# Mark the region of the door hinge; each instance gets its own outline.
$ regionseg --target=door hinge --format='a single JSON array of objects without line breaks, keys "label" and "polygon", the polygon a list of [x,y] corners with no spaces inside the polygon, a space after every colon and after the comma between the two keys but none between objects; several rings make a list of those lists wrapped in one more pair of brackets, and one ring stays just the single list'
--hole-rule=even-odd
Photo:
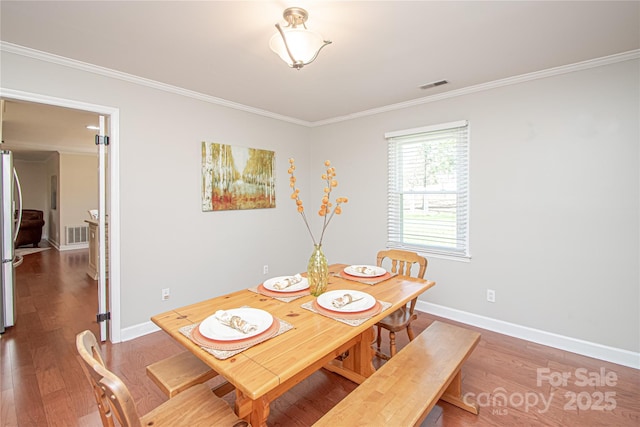
[{"label": "door hinge", "polygon": [[100,323],[111,319],[110,312],[105,312],[107,313],[101,313],[97,314],[97,322]]},{"label": "door hinge", "polygon": [[106,136],[95,135],[95,145],[100,145],[102,144],[106,146],[109,145],[109,138],[110,137]]}]

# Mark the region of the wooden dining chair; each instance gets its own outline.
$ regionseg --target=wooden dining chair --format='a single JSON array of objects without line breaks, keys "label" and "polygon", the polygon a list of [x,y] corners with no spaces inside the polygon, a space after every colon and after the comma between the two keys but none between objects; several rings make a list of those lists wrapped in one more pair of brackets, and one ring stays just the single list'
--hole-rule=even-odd
[{"label": "wooden dining chair", "polygon": [[[410,323],[418,317],[414,312],[417,301],[417,296],[407,304],[384,318],[376,324],[377,330],[376,347],[376,355],[381,358],[387,360],[394,356],[397,351],[395,339],[396,333],[405,329],[411,342],[415,338]],[[391,272],[401,275],[411,276],[412,268],[417,264],[417,273],[414,277],[424,279],[428,261],[423,257],[414,252],[396,249],[379,251],[377,255],[377,265],[381,267],[386,258],[391,264]],[[388,355],[381,351],[382,336],[381,335],[382,329],[389,330],[389,338],[390,354]]]},{"label": "wooden dining chair", "polygon": [[92,387],[102,421],[104,427],[114,427],[119,424],[124,427],[163,426],[231,426],[235,427],[248,426],[247,422],[237,417],[231,408],[225,401],[218,397],[204,384],[195,385],[171,398],[143,416],[139,415],[132,396],[126,386],[119,377],[107,369],[101,354],[95,335],[90,331],[86,330],[76,335],[76,347],[81,359],[81,366]]}]

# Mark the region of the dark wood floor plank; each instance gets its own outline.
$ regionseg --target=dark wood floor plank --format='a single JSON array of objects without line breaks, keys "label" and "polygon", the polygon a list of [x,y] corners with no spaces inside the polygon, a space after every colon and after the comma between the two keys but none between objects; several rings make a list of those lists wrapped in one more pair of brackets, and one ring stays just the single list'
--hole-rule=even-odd
[{"label": "dark wood floor plank", "polygon": [[23,368],[18,370],[14,371],[14,389],[14,400],[17,416],[18,426],[43,426],[48,425],[42,399],[36,374],[32,369]]},{"label": "dark wood floor plank", "polygon": [[[604,425],[637,427],[640,423],[640,371],[617,365],[419,313],[413,327],[416,334],[438,320],[477,330],[483,335],[481,341],[463,368],[463,391],[481,402],[480,414],[476,416],[443,402],[435,406],[422,425],[426,427],[445,426],[581,426]],[[99,333],[95,317],[97,310],[97,285],[85,274],[88,257],[88,250],[60,252],[52,250],[26,256],[17,273],[17,323],[0,338],[1,426],[36,427],[53,425],[92,427],[100,425],[100,420],[90,388],[80,368],[75,347],[75,335],[86,328]],[[115,373],[121,376],[130,389],[140,413],[145,413],[167,399],[145,374],[146,365],[183,351],[182,347],[161,331],[137,339],[113,345],[107,342],[101,346],[106,362]],[[268,422],[270,426],[304,427],[312,424],[357,386],[353,383],[332,373],[320,370],[273,402]],[[576,386],[576,372],[580,369],[592,374],[603,369],[616,373],[616,386]],[[552,385],[547,380],[537,383],[540,368],[551,374],[569,373],[574,377],[564,385]],[[610,410],[592,410],[595,399],[608,392],[616,406]],[[396,340],[400,349],[408,343],[407,334],[399,333]],[[234,392],[223,397],[230,404],[234,403]],[[211,387],[219,384],[223,378],[209,380]],[[385,362],[376,358],[374,365],[378,367]],[[384,350],[388,351],[388,340],[385,336]]]},{"label": "dark wood floor plank", "polygon": [[53,427],[64,427],[68,426],[68,420],[78,418],[73,408],[73,404],[70,395],[63,389],[61,389],[43,396],[43,403],[47,419],[47,425]]}]

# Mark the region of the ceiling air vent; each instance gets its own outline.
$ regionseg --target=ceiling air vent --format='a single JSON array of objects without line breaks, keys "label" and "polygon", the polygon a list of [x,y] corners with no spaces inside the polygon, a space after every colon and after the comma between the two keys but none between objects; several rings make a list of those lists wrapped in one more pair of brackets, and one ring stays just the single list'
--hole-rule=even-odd
[{"label": "ceiling air vent", "polygon": [[438,80],[440,81],[436,81],[424,84],[420,86],[419,85],[419,89],[428,89],[446,84],[448,84],[448,81],[446,80]]}]

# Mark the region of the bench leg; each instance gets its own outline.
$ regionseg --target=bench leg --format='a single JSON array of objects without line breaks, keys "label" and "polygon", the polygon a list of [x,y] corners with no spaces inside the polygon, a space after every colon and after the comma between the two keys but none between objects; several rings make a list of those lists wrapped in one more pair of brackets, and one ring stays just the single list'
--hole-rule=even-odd
[{"label": "bench leg", "polygon": [[469,412],[476,415],[479,413],[479,409],[478,405],[474,402],[470,403],[465,402],[465,400],[462,396],[461,385],[461,372],[459,369],[458,371],[450,384],[445,391],[440,400],[442,400],[460,408]]}]

